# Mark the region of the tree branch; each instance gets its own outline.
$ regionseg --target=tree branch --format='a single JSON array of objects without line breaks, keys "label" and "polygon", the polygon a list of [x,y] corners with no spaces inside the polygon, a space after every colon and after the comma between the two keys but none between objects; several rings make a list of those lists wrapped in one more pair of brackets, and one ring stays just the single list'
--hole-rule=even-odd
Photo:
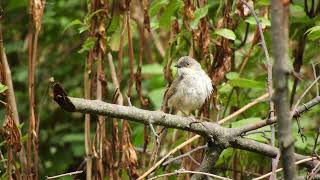
[{"label": "tree branch", "polygon": [[292,116],[289,112],[288,93],[288,76],[292,70],[288,68],[289,66],[289,50],[288,46],[289,42],[289,8],[290,2],[276,0],[272,0],[271,6],[272,22],[272,45],[275,62],[274,65],[274,80],[275,92],[274,97],[275,109],[278,120],[278,129],[279,145],[281,152],[281,159],[284,170],[284,179],[295,179],[296,175],[296,169],[294,151],[294,140],[291,133],[291,122]]},{"label": "tree branch", "polygon": [[[204,157],[200,166],[197,170],[199,172],[211,172],[213,169],[215,165],[217,160],[218,160],[220,155],[224,149],[224,147],[220,147],[219,144],[208,142],[208,147],[205,153],[205,157]],[[191,179],[192,180],[198,180],[205,179],[206,177],[206,175],[202,174],[194,174]]]},{"label": "tree branch", "polygon": [[[242,134],[244,134],[247,132],[261,128],[268,125],[273,124],[277,122],[277,117],[275,117],[271,119],[266,119],[262,121],[260,121],[254,124],[245,126],[239,128]],[[297,108],[296,109],[293,117],[300,117],[302,113],[308,111],[315,106],[320,103],[320,96],[317,96],[308,102]]]},{"label": "tree branch", "polygon": [[[265,155],[272,158],[276,158],[277,155],[279,151],[279,149],[275,147],[265,144],[257,142],[253,140],[244,138],[239,138],[232,142],[231,141],[231,146],[235,148],[241,149],[249,151],[254,152]],[[318,161],[309,161],[303,163],[303,166],[309,168],[307,169],[311,169],[316,166],[316,165]],[[297,161],[304,159],[311,157],[295,153],[294,156]]]},{"label": "tree branch", "polygon": [[[244,128],[225,128],[215,123],[209,122],[204,122],[191,118],[168,114],[158,111],[151,111],[140,109],[133,107],[129,107],[103,102],[99,100],[90,100],[78,98],[68,97],[61,93],[54,93],[54,100],[64,109],[70,112],[74,112],[89,113],[99,115],[104,115],[137,122],[147,124],[150,122],[157,125],[165,126],[169,128],[174,128],[196,133],[206,138],[210,141],[214,142],[225,148],[230,146],[232,147],[246,150],[259,153],[274,158],[278,154],[278,149],[269,145],[257,142],[256,141],[240,137],[241,133]],[[318,97],[305,104],[305,107],[297,107],[298,114],[304,112],[320,102],[320,97]],[[314,163],[307,162],[303,164],[306,167],[311,168],[315,167]],[[296,153],[296,158],[297,160],[305,158],[307,157]],[[260,121],[265,123],[268,121]],[[277,122],[274,119],[273,123]],[[58,89],[56,86],[54,89]],[[270,124],[264,124],[265,126]]]}]

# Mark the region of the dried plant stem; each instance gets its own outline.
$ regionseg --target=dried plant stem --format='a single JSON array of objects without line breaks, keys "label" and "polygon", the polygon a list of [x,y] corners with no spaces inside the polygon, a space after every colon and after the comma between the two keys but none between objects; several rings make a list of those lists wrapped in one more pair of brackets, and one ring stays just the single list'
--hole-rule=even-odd
[{"label": "dried plant stem", "polygon": [[127,16],[125,15],[124,14],[122,21],[122,29],[123,29],[121,33],[119,47],[118,56],[117,73],[116,72],[117,78],[119,82],[120,83],[122,79],[122,71],[123,55],[123,48],[125,31],[127,26],[126,27],[126,23],[127,19],[126,21]]},{"label": "dried plant stem", "polygon": [[[89,180],[91,179],[92,175],[92,153],[90,131],[90,123],[91,115],[89,114],[85,114],[85,123],[84,121],[85,130],[84,134],[85,138],[85,148],[86,158],[85,156],[86,164],[86,179]],[[84,98],[89,99],[91,99],[91,85],[92,81],[90,77],[91,76],[92,66],[92,52],[89,52],[86,62],[86,67],[84,75]]]},{"label": "dried plant stem", "polygon": [[275,159],[275,163],[272,163],[272,172],[270,173],[272,173],[269,180],[276,180],[276,172],[279,160],[280,160],[280,153],[279,151]]},{"label": "dried plant stem", "polygon": [[[311,157],[309,158],[303,159],[298,161],[293,164],[298,165],[300,164],[308,161],[312,161],[318,159],[315,157]],[[269,173],[263,175],[259,177],[252,179],[254,180],[258,180],[263,179],[273,174],[271,173],[273,172],[269,172]],[[283,168],[280,168],[275,171],[275,172],[279,172],[283,170]]]},{"label": "dried plant stem", "polygon": [[[2,25],[0,22],[0,64],[1,68],[0,69],[3,69],[4,73],[4,78],[5,84],[8,88],[7,102],[8,102],[10,109],[12,112],[13,118],[15,123],[18,125],[20,124],[16,101],[14,92],[13,83],[12,79],[11,72],[7,58],[6,54],[4,50],[3,40],[2,35]],[[24,171],[26,167],[26,156],[25,147],[22,143],[22,145],[21,149],[19,153],[19,158],[21,165],[21,172],[25,172]],[[19,132],[21,136],[21,132],[19,128]],[[6,102],[5,105],[7,105]]]},{"label": "dried plant stem", "polygon": [[71,172],[58,175],[54,176],[46,176],[46,179],[55,179],[67,176],[72,176],[78,174],[80,174],[84,171],[74,171],[76,172]]},{"label": "dried plant stem", "polygon": [[[102,115],[98,116],[97,128],[96,133],[97,131],[97,141],[98,157],[97,164],[100,178],[103,179],[104,175],[103,156],[103,143],[105,139],[105,116],[100,116]],[[103,93],[105,90],[103,83],[104,85],[104,70],[102,60],[102,52],[100,52],[97,60],[98,61],[97,68],[97,84],[96,93],[97,97],[95,97],[99,100],[103,100]]]},{"label": "dried plant stem", "polygon": [[153,40],[158,51],[161,57],[164,58],[165,56],[165,51],[163,46],[161,42],[158,38],[154,31],[151,30],[150,34],[152,39],[153,39]]},{"label": "dried plant stem", "polygon": [[185,146],[200,138],[200,135],[196,135],[186,141],[175,148],[173,149],[162,158],[150,168],[142,175],[137,179],[139,180],[146,178],[150,173],[151,173],[159,166],[169,157],[176,152]]},{"label": "dried plant stem", "polygon": [[[34,33],[33,30],[33,25],[31,23],[29,30],[29,39],[28,46],[29,50],[28,71],[28,83],[29,105],[29,127],[28,131],[27,152],[27,178],[33,178],[37,179],[37,170],[38,162],[35,162],[37,159],[38,154],[37,149],[33,144],[37,137],[36,127],[37,121],[35,110],[36,106],[35,101],[34,86],[35,88],[35,69],[37,53],[37,47],[39,31],[37,30],[36,29]],[[34,167],[35,174],[32,173],[33,169]]]},{"label": "dried plant stem", "polygon": [[[109,65],[112,82],[116,92],[115,93],[116,98],[114,101],[116,104],[123,105],[123,96],[120,90],[120,82],[119,78],[121,77],[121,73],[120,71],[117,77],[117,75],[113,60],[112,54],[110,53],[107,54],[108,59],[108,63]],[[113,163],[116,164],[116,147],[117,147],[119,143],[119,139],[118,135],[119,131],[118,126],[118,122],[114,117],[112,120],[113,131],[112,129],[112,139],[113,137],[112,146],[112,151]],[[119,157],[122,157],[123,150],[121,144],[119,147],[120,154]],[[120,123],[123,124],[123,120],[121,118]],[[116,175],[117,177],[116,173],[113,172],[115,177]],[[119,63],[118,66],[119,68]]]},{"label": "dried plant stem", "polygon": [[165,166],[184,157],[189,157],[192,153],[202,149],[207,148],[207,145],[202,145],[204,146],[199,146],[193,149],[192,150],[185,153],[176,157],[168,159],[168,160],[161,164],[164,166]]},{"label": "dried plant stem", "polygon": [[[108,0],[93,0],[92,4],[96,5],[92,7],[92,11],[103,10],[105,11],[97,14],[94,18],[95,23],[92,23],[96,26],[94,27],[95,36],[99,40],[95,47],[97,55],[96,58],[97,65],[96,76],[97,81],[96,86],[96,100],[104,100],[106,92],[106,80],[104,70],[104,60],[106,48],[105,45],[106,38],[105,33],[105,29],[100,27],[104,27],[107,14],[107,10],[104,6],[108,4]],[[103,162],[104,152],[104,142],[106,142],[105,116],[100,115],[98,117],[96,133],[97,135],[97,142],[96,146],[97,152],[98,157],[96,163],[97,169],[96,178],[103,179],[105,175],[105,170]]]},{"label": "dried plant stem", "polygon": [[318,173],[320,169],[319,170],[320,162],[318,162],[316,166],[315,166],[307,177],[308,180],[312,180],[317,173]]},{"label": "dried plant stem", "polygon": [[228,116],[218,121],[218,124],[222,124],[225,123],[235,117],[244,112],[248,109],[262,101],[269,97],[269,94],[267,93],[255,99],[240,109]]},{"label": "dried plant stem", "polygon": [[[116,70],[113,62],[113,58],[111,54],[112,53],[108,53],[108,60],[110,71],[112,82],[114,86],[114,88],[120,90],[120,87],[116,72]],[[117,104],[122,105],[123,105],[123,98],[122,93],[119,93],[119,95],[117,99]]]},{"label": "dried plant stem", "polygon": [[[317,77],[316,66],[312,61],[311,64],[312,62],[312,66],[314,77],[315,80]],[[317,93],[316,91],[318,97],[319,95],[319,84],[317,83],[316,87]]]},{"label": "dried plant stem", "polygon": [[158,179],[158,178],[171,176],[175,175],[184,174],[198,174],[208,176],[206,177],[211,177],[217,179],[227,180],[231,180],[232,179],[228,178],[212,174],[203,172],[193,171],[192,171],[181,169],[177,170],[175,172],[163,174],[157,176],[151,177],[153,178],[148,178],[148,180]]},{"label": "dried plant stem", "polygon": [[131,29],[130,22],[130,12],[128,9],[127,14],[127,19],[126,17],[127,23],[126,21],[127,25],[128,37],[129,55],[129,59],[130,71],[130,75],[128,91],[128,97],[131,97],[132,87],[134,83],[134,57],[132,41]]}]

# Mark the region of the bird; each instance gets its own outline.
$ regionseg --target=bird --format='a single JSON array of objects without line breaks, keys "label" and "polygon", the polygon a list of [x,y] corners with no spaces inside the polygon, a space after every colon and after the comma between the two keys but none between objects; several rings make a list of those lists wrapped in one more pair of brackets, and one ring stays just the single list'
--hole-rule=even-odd
[{"label": "bird", "polygon": [[211,80],[204,70],[201,67],[200,63],[196,61],[196,60],[189,56],[184,56],[180,58],[175,66],[177,69],[177,73],[173,81],[165,93],[163,102],[162,106],[170,108],[169,113],[171,113],[173,109],[181,111],[184,114],[188,116],[194,111],[200,108],[210,96],[213,91],[213,85]]}]

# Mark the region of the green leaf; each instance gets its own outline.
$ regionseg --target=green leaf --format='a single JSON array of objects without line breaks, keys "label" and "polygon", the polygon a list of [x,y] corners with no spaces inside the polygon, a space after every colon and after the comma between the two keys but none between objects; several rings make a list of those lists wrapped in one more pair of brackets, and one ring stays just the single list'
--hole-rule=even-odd
[{"label": "green leaf", "polygon": [[106,33],[109,34],[111,34],[119,29],[122,30],[124,29],[122,28],[121,27],[121,21],[120,23],[121,19],[121,16],[113,16],[112,19],[111,24],[109,26],[109,28],[108,28]]},{"label": "green leaf", "polygon": [[296,4],[290,4],[290,16],[295,18],[299,18],[306,17],[306,14],[304,10],[304,7]]},{"label": "green leaf", "polygon": [[194,15],[195,19],[194,17],[193,21],[191,21],[190,26],[192,29],[197,29],[198,24],[200,20],[201,19],[207,15],[209,7],[209,5],[207,5],[201,8],[196,9],[195,13],[194,11]]},{"label": "green leaf", "polygon": [[270,4],[270,0],[258,0],[256,3],[257,6],[269,6]]},{"label": "green leaf", "polygon": [[157,1],[153,1],[151,5],[150,6],[149,11],[149,15],[150,17],[154,17],[160,10],[163,7],[169,3],[169,1],[167,0],[159,0]]},{"label": "green leaf", "polygon": [[218,90],[219,92],[219,94],[225,94],[229,93],[232,89],[233,88],[230,84],[224,83],[221,85],[220,85]]},{"label": "green leaf", "polygon": [[[250,118],[242,119],[232,123],[232,126],[233,128],[245,126],[249,124],[253,124],[259,121],[262,121],[262,119],[258,117],[252,117]],[[251,134],[245,137],[258,141],[263,142],[267,142],[267,140],[263,135],[262,133],[254,133],[256,134]],[[266,130],[270,130],[268,126],[259,129],[261,132]],[[267,137],[270,136],[270,132],[264,132],[264,133]]]},{"label": "green leaf", "polygon": [[186,30],[183,30],[173,38],[170,42],[171,44],[178,40],[180,38],[184,36],[191,35],[191,32]]},{"label": "green leaf", "polygon": [[159,21],[159,26],[165,29],[168,29],[170,26],[171,20],[173,19],[171,19],[173,15],[176,11],[177,10],[181,7],[182,7],[183,3],[181,0],[172,0],[167,7],[161,17]]},{"label": "green leaf", "polygon": [[308,39],[313,41],[319,39],[320,37],[320,26],[315,26],[307,30],[305,34],[307,34],[308,38]]},{"label": "green leaf", "polygon": [[155,106],[155,109],[160,109],[161,107],[162,102],[163,100],[163,96],[166,88],[160,88],[158,89],[152,90],[149,94],[149,96],[152,102]]},{"label": "green leaf", "polygon": [[246,79],[242,78],[237,78],[230,80],[230,84],[235,87],[247,88],[251,88],[256,89],[265,88],[265,83],[253,80]]},{"label": "green leaf", "polygon": [[76,143],[74,143],[72,142],[71,148],[74,156],[79,157],[83,156],[83,154],[85,150],[84,146],[82,142],[84,141],[84,137],[83,140]]},{"label": "green leaf", "polygon": [[144,142],[144,133],[140,133],[144,131],[144,127],[142,126],[137,126],[133,128],[133,132],[132,135],[133,133],[132,139],[133,137],[133,143],[136,145],[143,146]]},{"label": "green leaf", "polygon": [[234,128],[244,126],[250,124],[252,124],[261,120],[263,120],[259,117],[253,117],[249,118],[243,119],[233,122],[232,123],[232,127]]},{"label": "green leaf", "polygon": [[100,12],[105,11],[104,9],[100,9],[96,11],[91,13],[92,14],[88,14],[85,18],[85,21],[84,19],[85,24],[88,24],[92,17],[93,17]]},{"label": "green leaf", "polygon": [[308,34],[308,39],[312,41],[314,41],[320,39],[320,31],[318,31]]},{"label": "green leaf", "polygon": [[[258,17],[260,23],[262,27],[263,28],[270,27],[271,25],[270,19],[269,21],[267,18],[263,17]],[[249,17],[244,21],[252,25],[256,25],[256,21],[254,17],[252,16]]]},{"label": "green leaf", "polygon": [[223,150],[220,156],[219,157],[219,158],[216,164],[214,165],[218,167],[226,163],[226,159],[227,160],[231,159],[235,149],[231,148],[226,148],[228,149]]},{"label": "green leaf", "polygon": [[147,64],[142,66],[142,74],[146,75],[144,74],[158,75],[162,75],[163,73],[163,68],[160,64],[154,63],[156,64]]},{"label": "green leaf", "polygon": [[236,72],[230,72],[226,74],[226,77],[229,81],[230,80],[234,79],[239,78],[239,74]]},{"label": "green leaf", "polygon": [[97,38],[95,37],[90,37],[89,38],[88,37],[82,46],[82,47],[78,52],[78,53],[82,53],[86,51],[88,51],[92,48],[93,48],[96,42]]},{"label": "green leaf", "polygon": [[306,31],[306,34],[308,34],[318,31],[320,31],[320,26],[315,26],[311,28]]},{"label": "green leaf", "polygon": [[[122,28],[118,28],[114,33],[113,32],[109,42],[110,49],[113,51],[119,51],[120,45],[121,33],[122,35],[123,30]],[[127,42],[127,36],[124,36],[123,41],[123,47],[126,46]]]},{"label": "green leaf", "polygon": [[7,91],[8,87],[0,83],[0,93],[3,93],[6,89]]},{"label": "green leaf", "polygon": [[150,26],[152,30],[155,30],[159,28],[159,22],[157,18],[158,17],[154,17],[152,18],[151,19]]},{"label": "green leaf", "polygon": [[74,133],[70,134],[67,134],[62,137],[61,141],[64,143],[71,143],[78,142],[82,142],[84,141],[84,137],[83,134],[79,133]]},{"label": "green leaf", "polygon": [[13,52],[19,53],[23,53],[24,51],[24,41],[15,41],[11,42],[9,44],[9,41],[6,45],[6,53],[9,54]]},{"label": "green leaf", "polygon": [[83,24],[79,19],[75,19],[77,20],[74,20],[64,28],[63,33],[68,29],[73,26],[78,25],[83,25]]},{"label": "green leaf", "polygon": [[235,34],[232,30],[227,29],[223,28],[225,29],[217,29],[215,32],[215,34],[219,35],[223,37],[231,40],[235,40],[236,39],[236,35]]},{"label": "green leaf", "polygon": [[11,0],[6,2],[10,3],[6,6],[8,7],[5,6],[5,11],[8,12],[12,11],[19,8],[27,7],[28,5],[28,1],[24,0]]},{"label": "green leaf", "polygon": [[85,24],[82,25],[84,26],[79,27],[78,32],[79,30],[79,34],[84,33],[82,32],[88,31],[90,26]]}]

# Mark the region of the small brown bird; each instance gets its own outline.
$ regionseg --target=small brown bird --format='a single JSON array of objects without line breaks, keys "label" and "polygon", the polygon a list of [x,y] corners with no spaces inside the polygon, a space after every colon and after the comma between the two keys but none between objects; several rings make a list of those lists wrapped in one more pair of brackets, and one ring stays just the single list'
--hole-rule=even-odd
[{"label": "small brown bird", "polygon": [[203,105],[205,101],[211,94],[213,90],[212,82],[206,73],[202,70],[201,66],[197,61],[192,58],[188,56],[185,56],[180,58],[175,66],[177,69],[177,74],[171,85],[164,95],[163,105],[167,105],[170,109],[170,112],[173,108],[178,110],[187,115],[190,115],[191,112],[199,108]]}]

